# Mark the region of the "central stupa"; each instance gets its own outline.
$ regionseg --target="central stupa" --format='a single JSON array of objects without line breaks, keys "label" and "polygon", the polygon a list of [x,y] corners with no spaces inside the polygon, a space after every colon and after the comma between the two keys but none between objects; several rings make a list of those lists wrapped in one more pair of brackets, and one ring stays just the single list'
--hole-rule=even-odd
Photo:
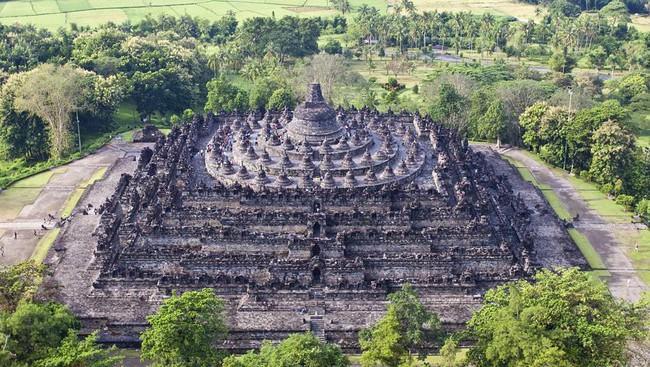
[{"label": "central stupa", "polygon": [[338,123],[336,117],[336,113],[326,102],[322,94],[320,84],[312,83],[309,87],[305,101],[295,109],[293,118],[290,123],[286,126],[287,133],[292,140],[300,142],[307,141],[313,144],[320,144],[325,140],[333,140],[339,138],[344,134],[344,130]]}]

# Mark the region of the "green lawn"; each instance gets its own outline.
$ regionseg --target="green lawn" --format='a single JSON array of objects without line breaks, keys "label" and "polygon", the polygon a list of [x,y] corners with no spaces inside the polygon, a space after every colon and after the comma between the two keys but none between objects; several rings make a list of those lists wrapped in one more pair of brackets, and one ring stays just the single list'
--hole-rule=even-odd
[{"label": "green lawn", "polygon": [[55,170],[48,170],[17,182],[0,193],[0,220],[6,220],[15,218],[20,212],[25,205],[32,204],[36,199],[45,185],[46,185],[54,174],[59,173]]}]

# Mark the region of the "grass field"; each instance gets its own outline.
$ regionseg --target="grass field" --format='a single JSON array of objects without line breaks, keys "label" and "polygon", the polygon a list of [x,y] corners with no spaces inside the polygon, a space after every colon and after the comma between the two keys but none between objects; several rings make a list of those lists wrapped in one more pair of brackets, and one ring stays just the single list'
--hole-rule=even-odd
[{"label": "grass field", "polygon": [[15,218],[20,212],[25,205],[32,204],[36,199],[45,185],[46,185],[54,174],[61,173],[61,170],[49,170],[24,179],[18,182],[0,193],[0,220],[7,220]]},{"label": "grass field", "polygon": [[[338,13],[330,7],[328,0],[200,0],[11,0],[0,2],[0,23],[30,23],[52,29],[75,23],[79,25],[90,26],[112,21],[117,23],[125,21],[137,22],[149,14],[155,16],[164,14],[180,16],[184,14],[212,19],[216,19],[233,10],[239,20],[257,16],[272,16],[281,17],[286,15],[301,16],[331,16]],[[470,11],[477,14],[488,13],[500,16],[511,16],[524,20],[536,18],[536,6],[511,0],[415,0],[414,3],[419,10],[458,11]],[[353,10],[363,4],[370,5],[387,12],[389,0],[350,0]],[[650,17],[633,16],[631,22],[644,31],[650,31]]]}]

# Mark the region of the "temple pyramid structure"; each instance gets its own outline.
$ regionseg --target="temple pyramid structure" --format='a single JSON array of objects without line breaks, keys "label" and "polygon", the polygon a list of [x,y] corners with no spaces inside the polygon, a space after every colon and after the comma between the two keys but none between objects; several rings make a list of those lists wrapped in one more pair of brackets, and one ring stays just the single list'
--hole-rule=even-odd
[{"label": "temple pyramid structure", "polygon": [[[357,350],[357,332],[375,322],[385,312],[387,295],[407,283],[412,284],[427,307],[439,314],[447,327],[461,327],[480,303],[485,290],[507,281],[528,277],[541,267],[586,265],[558,219],[549,215],[544,206],[532,207],[520,192],[536,194],[523,183],[517,194],[506,173],[507,164],[488,153],[473,148],[459,135],[418,114],[333,109],[325,102],[319,84],[310,84],[305,101],[293,110],[197,116],[192,123],[174,129],[150,148],[144,148],[133,168],[112,181],[102,182],[97,189],[112,182],[111,193],[95,218],[84,218],[66,228],[49,259],[55,270],[54,277],[61,283],[60,298],[80,317],[88,330],[101,329],[101,340],[135,345],[149,315],[172,293],[211,287],[227,303],[230,334],[224,347],[238,351],[258,347],[263,340],[281,340],[291,333],[311,331],[324,340],[339,343],[345,350]],[[554,241],[548,241],[548,233],[554,233]]]}]

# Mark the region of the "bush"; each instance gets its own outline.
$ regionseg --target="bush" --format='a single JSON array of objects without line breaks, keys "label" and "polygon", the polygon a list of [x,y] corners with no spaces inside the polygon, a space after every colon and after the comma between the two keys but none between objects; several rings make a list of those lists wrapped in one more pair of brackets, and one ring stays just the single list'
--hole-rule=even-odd
[{"label": "bush", "polygon": [[637,204],[635,209],[635,213],[640,216],[647,218],[650,218],[650,199],[641,199]]},{"label": "bush", "polygon": [[323,46],[322,50],[328,54],[341,54],[342,52],[342,48],[341,44],[338,40],[334,39],[329,39],[325,45]]},{"label": "bush", "polygon": [[383,88],[391,92],[395,92],[401,90],[405,88],[405,85],[398,82],[396,78],[392,77],[389,77],[387,82],[382,85]]},{"label": "bush", "polygon": [[412,90],[414,94],[418,94],[419,92],[419,87],[416,83],[412,88]]},{"label": "bush", "polygon": [[633,207],[634,202],[635,198],[633,196],[629,195],[622,194],[618,196],[617,196],[615,200],[616,203],[625,207],[625,210],[631,210]]},{"label": "bush", "polygon": [[609,195],[610,194],[613,192],[613,185],[609,183],[605,183],[607,184],[604,184],[599,188],[601,192]]}]

